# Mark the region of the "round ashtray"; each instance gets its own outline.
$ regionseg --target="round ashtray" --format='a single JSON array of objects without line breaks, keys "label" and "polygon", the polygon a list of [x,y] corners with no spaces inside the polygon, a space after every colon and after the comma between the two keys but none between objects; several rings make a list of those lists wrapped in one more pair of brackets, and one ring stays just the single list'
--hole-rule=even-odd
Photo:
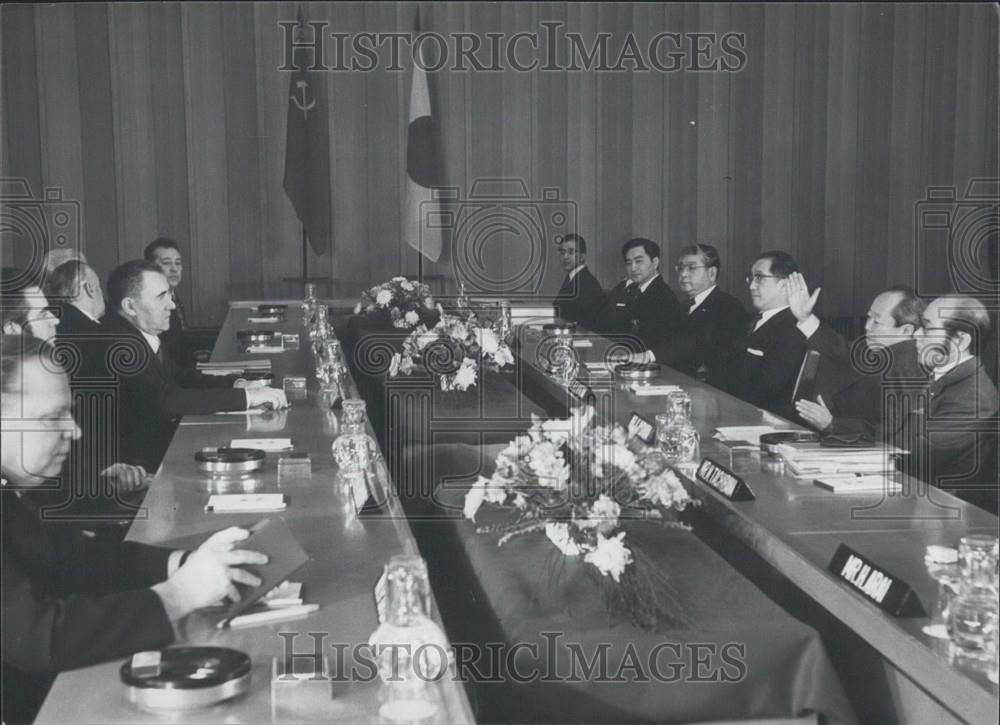
[{"label": "round ashtray", "polygon": [[264,467],[266,456],[265,451],[259,449],[239,448],[206,449],[195,453],[195,459],[200,470],[216,474],[235,474],[258,470]]},{"label": "round ashtray", "polygon": [[272,342],[277,334],[273,331],[257,330],[239,330],[236,334],[237,340],[243,343],[253,345],[266,344]]},{"label": "round ashtray", "polygon": [[549,323],[542,326],[543,331],[547,334],[552,335],[572,335],[577,331],[577,327],[576,323],[568,322],[563,322],[561,323]]},{"label": "round ashtray", "polygon": [[625,363],[627,364],[618,365],[615,370],[619,377],[624,380],[633,381],[641,381],[648,380],[656,376],[660,371],[660,365],[655,363]]},{"label": "round ashtray", "polygon": [[816,443],[820,441],[820,437],[818,433],[807,431],[780,431],[760,435],[760,448],[767,453],[777,453],[779,445],[785,444],[806,443]]},{"label": "round ashtray", "polygon": [[284,304],[262,304],[257,307],[258,314],[267,315],[276,315],[283,314],[287,311],[288,306]]},{"label": "round ashtray", "polygon": [[233,649],[218,647],[186,646],[165,649],[161,651],[139,653],[123,663],[120,669],[120,679],[128,688],[128,700],[141,707],[156,710],[183,710],[204,707],[232,698],[249,690],[252,671],[251,659],[246,653]]}]

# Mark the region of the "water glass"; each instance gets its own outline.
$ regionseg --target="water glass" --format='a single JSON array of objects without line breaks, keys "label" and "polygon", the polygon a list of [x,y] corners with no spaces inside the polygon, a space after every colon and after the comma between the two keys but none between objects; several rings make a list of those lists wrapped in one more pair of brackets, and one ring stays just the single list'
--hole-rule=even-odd
[{"label": "water glass", "polygon": [[342,426],[354,425],[363,425],[366,419],[366,403],[363,399],[351,398],[343,401]]},{"label": "water glass", "polygon": [[679,422],[688,423],[692,423],[692,401],[690,396],[686,391],[680,390],[669,393],[666,399],[666,413],[671,419]]},{"label": "water glass", "polygon": [[963,581],[974,586],[992,590],[996,596],[996,579],[1000,557],[1000,541],[997,537],[988,535],[970,535],[960,539],[958,552],[959,562],[959,568]]}]

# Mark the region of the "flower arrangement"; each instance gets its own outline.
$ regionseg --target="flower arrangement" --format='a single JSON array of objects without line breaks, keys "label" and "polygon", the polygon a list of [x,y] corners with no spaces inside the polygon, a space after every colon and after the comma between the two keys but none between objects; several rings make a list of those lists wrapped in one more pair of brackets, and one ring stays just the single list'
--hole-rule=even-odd
[{"label": "flower arrangement", "polygon": [[413,281],[398,275],[390,280],[362,292],[360,302],[354,307],[354,314],[365,314],[371,317],[380,317],[389,321],[396,329],[412,329],[420,325],[432,325],[436,323],[442,311],[441,306],[436,303],[427,285]]},{"label": "flower arrangement", "polygon": [[575,409],[568,420],[544,420],[532,415],[533,424],[526,434],[519,435],[497,455],[493,477],[480,476],[465,496],[464,516],[473,521],[485,503],[511,512],[501,523],[478,526],[477,533],[499,533],[498,546],[517,536],[541,531],[563,556],[581,557],[602,584],[609,611],[624,609],[636,625],[651,630],[662,619],[682,620],[683,614],[673,600],[670,587],[650,557],[641,552],[641,543],[632,541],[622,522],[631,521],[689,529],[676,515],[694,503],[660,452],[634,439],[630,441],[620,425],[595,425],[593,407]]},{"label": "flower arrangement", "polygon": [[429,372],[439,376],[441,389],[445,391],[457,390],[464,391],[476,384],[481,366],[488,370],[497,371],[513,364],[513,355],[507,344],[503,342],[491,325],[483,325],[473,316],[465,318],[444,314],[434,327],[420,325],[403,341],[402,352],[394,355],[390,364],[389,375],[395,377],[400,374],[410,375],[421,360]]}]

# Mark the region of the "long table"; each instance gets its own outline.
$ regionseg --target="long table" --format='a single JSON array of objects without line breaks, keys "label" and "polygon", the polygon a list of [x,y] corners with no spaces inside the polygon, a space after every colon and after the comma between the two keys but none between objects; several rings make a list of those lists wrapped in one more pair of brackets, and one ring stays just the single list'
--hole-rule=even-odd
[{"label": "long table", "polygon": [[[786,474],[779,461],[759,456],[740,472],[756,494],[755,501],[731,501],[700,482],[686,478],[690,493],[702,502],[704,511],[718,526],[765,561],[881,655],[897,718],[903,722],[956,722],[978,723],[995,721],[998,708],[997,687],[980,674],[952,666],[943,642],[922,633],[926,618],[898,618],[890,616],[843,585],[827,568],[837,547],[843,543],[891,571],[913,587],[928,611],[935,601],[937,586],[923,563],[926,545],[957,546],[960,538],[971,533],[998,534],[997,517],[940,490],[904,476],[900,494],[834,494]],[[707,384],[664,366],[650,383],[679,385],[692,396],[694,422],[701,436],[701,454],[729,466],[731,451],[712,437],[719,426],[771,425],[786,431],[802,427],[749,404]],[[539,396],[572,404],[572,395],[542,370],[544,356],[536,353],[545,335],[537,329],[525,327],[519,329],[519,356],[524,387]],[[623,425],[634,411],[651,420],[664,409],[664,398],[637,396],[626,386],[614,381],[591,386],[601,408]],[[581,362],[605,362],[611,347],[628,347],[629,341],[580,332],[576,339],[589,341],[591,346],[576,348]]]},{"label": "long table", "polygon": [[[346,492],[335,485],[336,465],[331,456],[331,442],[338,428],[337,416],[319,406],[308,337],[304,333],[296,303],[291,301],[286,321],[276,325],[252,325],[247,322],[257,302],[233,302],[214,349],[212,361],[258,359],[243,352],[234,334],[239,328],[262,327],[300,335],[300,349],[270,356],[278,385],[285,374],[297,374],[309,377],[309,399],[294,402],[288,413],[270,416],[220,415],[183,418],[128,536],[132,541],[182,548],[195,546],[212,532],[233,525],[250,526],[265,514],[212,515],[203,510],[209,494],[237,490],[286,493],[289,506],[281,515],[311,559],[292,579],[303,582],[304,601],[321,605],[318,611],[302,619],[244,629],[216,629],[220,612],[198,611],[182,621],[182,643],[231,647],[247,652],[253,660],[252,689],[248,694],[210,708],[176,714],[143,711],[129,702],[118,674],[118,661],[61,674],[57,679],[36,721],[40,723],[226,722],[231,723],[290,722],[377,722],[380,702],[386,695],[377,678],[272,686],[271,669],[275,658],[283,662],[287,653],[281,633],[298,633],[293,642],[295,654],[314,652],[313,641],[306,633],[323,633],[322,648],[335,668],[357,665],[351,656],[353,646],[366,642],[378,625],[373,590],[385,562],[394,554],[417,553],[416,544],[381,465],[381,498],[387,510],[383,516],[359,518]],[[225,444],[233,438],[289,436],[297,449],[308,451],[313,462],[311,479],[278,482],[275,455],[269,453],[266,467],[259,475],[232,485],[215,482],[197,469],[192,454],[203,447]],[[447,677],[430,688],[439,710],[432,722],[463,723],[475,720],[461,683]],[[334,645],[347,647],[344,661],[336,661]],[[435,603],[433,617],[441,624]]]}]

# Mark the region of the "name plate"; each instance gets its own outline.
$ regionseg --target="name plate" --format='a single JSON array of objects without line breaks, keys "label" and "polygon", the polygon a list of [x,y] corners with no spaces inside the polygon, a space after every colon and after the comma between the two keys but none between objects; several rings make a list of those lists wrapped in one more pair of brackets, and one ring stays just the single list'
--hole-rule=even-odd
[{"label": "name plate", "polygon": [[633,411],[627,426],[627,432],[629,437],[636,437],[648,445],[652,445],[655,440],[655,427],[648,419]]},{"label": "name plate", "polygon": [[588,386],[584,383],[578,380],[575,380],[569,384],[568,389],[571,395],[580,400],[586,402],[588,398],[592,395]]},{"label": "name plate", "polygon": [[846,583],[854,590],[883,610],[895,617],[926,617],[926,613],[916,594],[910,586],[893,574],[875,564],[842,543],[836,551],[828,567],[829,571]]},{"label": "name plate", "polygon": [[697,479],[733,501],[746,501],[755,500],[755,496],[752,490],[744,480],[728,469],[707,457],[702,460],[696,472]]}]

